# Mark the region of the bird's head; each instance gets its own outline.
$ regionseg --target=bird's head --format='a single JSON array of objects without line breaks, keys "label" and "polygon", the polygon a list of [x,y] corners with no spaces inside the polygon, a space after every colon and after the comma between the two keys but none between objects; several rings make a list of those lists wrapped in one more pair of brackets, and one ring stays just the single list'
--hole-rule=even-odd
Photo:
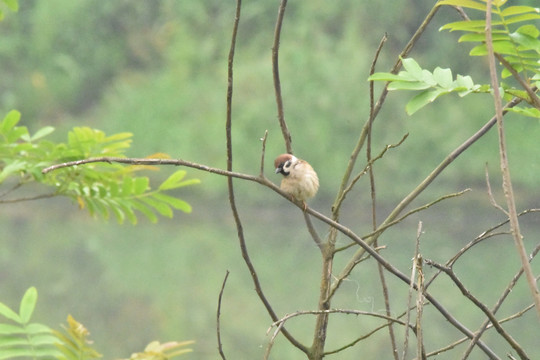
[{"label": "bird's head", "polygon": [[285,176],[287,176],[290,174],[290,170],[294,163],[297,159],[294,155],[288,154],[281,154],[276,158],[274,162],[275,168],[275,174],[280,173]]}]

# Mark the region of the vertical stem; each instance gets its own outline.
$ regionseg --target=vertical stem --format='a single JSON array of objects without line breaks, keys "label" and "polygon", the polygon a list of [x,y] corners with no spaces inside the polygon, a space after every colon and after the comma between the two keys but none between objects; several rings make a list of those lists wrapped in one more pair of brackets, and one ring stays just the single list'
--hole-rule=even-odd
[{"label": "vertical stem", "polygon": [[276,23],[274,37],[274,41],[272,49],[272,62],[273,76],[275,92],[279,123],[281,128],[285,143],[287,153],[292,154],[292,139],[284,117],[283,103],[281,89],[279,71],[279,47],[281,31],[287,0],[281,0],[278,12],[278,17]]},{"label": "vertical stem", "polygon": [[[318,310],[329,310],[331,301],[330,297],[331,281],[333,263],[334,251],[335,247],[333,242],[330,241],[323,245],[322,253],[323,257],[323,262],[321,278],[320,292]],[[313,341],[308,356],[310,360],[321,360],[324,356],[324,350],[326,339],[329,316],[329,312],[324,312],[317,315]],[[336,231],[335,229],[331,229],[331,231]]]},{"label": "vertical stem", "polygon": [[503,189],[507,204],[509,220],[512,234],[527,280],[536,308],[538,317],[540,317],[540,295],[534,274],[528,260],[527,252],[524,245],[519,224],[511,180],[508,160],[503,120],[503,114],[495,63],[495,58],[492,40],[491,15],[492,0],[488,0],[486,14],[486,44],[488,52],[488,58],[490,74],[496,111],[497,127],[499,138],[499,150],[500,164],[502,175]]},{"label": "vertical stem", "polygon": [[[265,295],[262,289],[257,273],[249,255],[245,238],[242,224],[236,203],[232,176],[227,176],[227,181],[230,206],[237,229],[237,234],[243,259],[248,268],[258,296],[273,321],[277,321],[279,319]],[[237,0],[237,4],[230,49],[228,59],[228,82],[226,104],[227,104],[226,121],[225,127],[226,131],[227,163],[227,171],[232,173],[233,163],[232,138],[232,106],[233,84],[233,68],[236,40],[241,11],[241,0]],[[302,344],[298,341],[284,328],[280,330],[286,338],[296,347],[306,354],[308,350],[307,347]]]}]

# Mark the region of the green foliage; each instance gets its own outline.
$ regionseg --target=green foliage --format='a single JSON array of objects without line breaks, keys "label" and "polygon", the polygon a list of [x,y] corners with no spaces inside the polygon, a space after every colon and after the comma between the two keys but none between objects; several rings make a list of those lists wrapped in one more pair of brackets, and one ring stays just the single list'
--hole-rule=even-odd
[{"label": "green foliage", "polygon": [[[15,12],[18,11],[18,0],[2,0],[2,1],[10,10]],[[4,15],[1,9],[0,10],[0,20],[2,20],[4,16]]]},{"label": "green foliage", "polygon": [[[31,287],[26,292],[21,300],[19,314],[0,302],[0,314],[9,320],[8,324],[0,321],[0,359],[9,359],[22,357],[33,359],[81,360],[101,358],[103,356],[91,346],[93,342],[89,338],[90,333],[83,324],[79,323],[70,314],[67,319],[67,326],[63,326],[64,332],[51,329],[45,325],[29,322],[36,305],[38,295],[35,287]],[[134,354],[128,359],[133,360],[165,360],[193,351],[188,347],[193,341],[161,343],[154,341],[147,345],[143,352]]]},{"label": "green foliage", "polygon": [[194,343],[194,341],[176,342],[168,342],[161,345],[158,341],[154,341],[147,345],[144,352],[138,353],[133,354],[130,358],[125,360],[167,360],[174,357],[187,353],[194,351],[189,348],[184,348],[187,346]]},{"label": "green foliage", "polygon": [[440,96],[454,92],[463,97],[471,93],[485,93],[490,91],[489,85],[481,85],[475,84],[470,76],[457,75],[456,79],[453,78],[451,69],[443,69],[439,67],[435,68],[433,72],[421,68],[419,64],[412,58],[402,59],[403,66],[405,70],[401,71],[397,74],[387,73],[375,73],[368,79],[375,81],[389,81],[388,90],[423,90],[406,104],[406,110],[408,114],[412,114],[428,104],[432,102]]},{"label": "green foliage", "polygon": [[11,321],[0,323],[0,359],[7,359],[21,357],[36,359],[47,359],[56,358],[59,354],[54,345],[58,341],[49,328],[42,324],[29,322],[35,308],[37,300],[37,291],[34,287],[30,287],[25,293],[20,303],[19,313],[17,313],[2,303],[0,303],[0,315]]},{"label": "green foliage", "polygon": [[[540,19],[540,9],[528,6],[512,6],[501,9],[507,1],[493,1],[492,14],[497,18],[492,21],[493,45],[494,51],[502,57],[505,65],[501,73],[502,79],[513,75],[511,69],[517,74],[525,77],[525,83],[540,87],[540,30],[534,25],[530,23],[522,24]],[[369,80],[390,82],[388,90],[413,90],[421,92],[410,100],[406,106],[407,113],[412,114],[442,95],[456,92],[461,96],[465,96],[471,93],[481,93],[492,92],[489,84],[475,84],[470,76],[457,75],[454,81],[451,70],[438,67],[432,72],[422,68],[414,59],[402,59],[404,70],[397,74],[387,73],[377,73],[371,76]],[[465,20],[446,24],[440,30],[463,31],[468,33],[459,38],[459,42],[476,42],[480,43],[469,52],[471,56],[487,56],[486,37],[485,31],[486,25],[486,20]],[[460,6],[486,12],[486,6],[485,1],[468,0],[440,0],[438,5]],[[526,91],[502,82],[500,91],[507,100],[513,97],[521,98],[530,103],[531,99]],[[522,115],[540,118],[540,109],[520,106],[510,110]],[[511,31],[511,26],[522,25],[514,31]]]},{"label": "green foliage", "polygon": [[61,341],[55,344],[58,349],[62,354],[56,357],[58,360],[70,360],[95,359],[103,356],[90,346],[93,343],[88,338],[90,334],[88,330],[82,324],[78,322],[69,314],[67,320],[68,326],[64,327],[64,333],[52,329],[53,334]]},{"label": "green foliage", "polygon": [[[540,74],[540,40],[538,39],[540,32],[536,26],[531,23],[521,24],[525,22],[533,22],[540,19],[540,9],[528,6],[512,6],[501,8],[507,1],[494,1],[492,9],[493,19],[491,23],[493,36],[493,49],[505,59],[517,73],[530,72],[536,75]],[[470,42],[479,43],[470,52],[470,56],[483,56],[487,55],[485,32],[486,20],[468,20],[449,23],[441,27],[441,30],[462,31],[467,33],[459,38],[459,42]],[[460,6],[486,12],[485,1],[459,0],[442,0],[437,4]],[[508,78],[511,74],[508,68],[504,68],[502,72],[502,78]],[[514,31],[510,30],[517,25],[522,25]]]},{"label": "green foliage", "polygon": [[[92,215],[97,214],[109,219],[111,212],[118,222],[122,223],[127,219],[133,224],[137,223],[136,210],[153,222],[157,221],[156,213],[168,217],[173,217],[173,208],[187,213],[191,212],[191,205],[164,192],[200,182],[196,179],[185,180],[186,173],[183,169],[176,171],[155,190],[151,190],[149,177],[135,175],[138,170],[155,168],[139,166],[126,166],[108,163],[97,163],[60,169],[45,175],[41,174],[42,169],[53,164],[96,157],[124,157],[124,151],[130,147],[132,134],[126,132],[107,136],[104,132],[86,127],[75,127],[68,134],[68,142],[58,143],[43,139],[55,130],[51,127],[44,127],[31,136],[26,126],[17,126],[20,119],[20,113],[11,110],[0,124],[0,184],[9,178],[17,182],[15,186],[2,194],[3,198],[22,185],[33,182],[39,182],[53,189],[53,191],[38,197],[47,197],[59,195],[70,197],[79,204],[80,208],[86,208]],[[0,202],[14,202],[18,199],[2,200]],[[163,154],[157,156],[167,156]]]}]

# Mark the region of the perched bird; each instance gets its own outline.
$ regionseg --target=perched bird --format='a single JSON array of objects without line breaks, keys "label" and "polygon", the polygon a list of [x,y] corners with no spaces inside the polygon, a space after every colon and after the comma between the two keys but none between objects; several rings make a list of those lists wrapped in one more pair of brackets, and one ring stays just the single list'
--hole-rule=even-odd
[{"label": "perched bird", "polygon": [[304,203],[304,211],[307,207],[305,201],[315,195],[319,187],[319,181],[316,173],[308,162],[297,158],[293,155],[289,154],[281,154],[274,160],[275,170],[276,174],[280,173],[284,176],[282,180],[280,188],[285,192]]}]

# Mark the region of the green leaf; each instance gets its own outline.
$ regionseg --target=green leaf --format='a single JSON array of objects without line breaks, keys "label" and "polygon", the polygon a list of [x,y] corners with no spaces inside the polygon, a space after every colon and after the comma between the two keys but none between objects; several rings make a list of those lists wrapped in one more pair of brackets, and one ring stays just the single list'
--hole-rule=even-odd
[{"label": "green leaf", "polygon": [[15,126],[20,120],[21,115],[18,111],[14,110],[12,110],[5,116],[3,120],[0,124],[0,134],[5,134]]},{"label": "green leaf", "polygon": [[146,204],[141,201],[133,200],[131,203],[133,207],[145,215],[152,223],[156,223],[158,219],[154,212]]},{"label": "green leaf", "polygon": [[517,29],[516,32],[517,33],[529,36],[534,38],[538,38],[536,37],[540,36],[540,30],[535,26],[531,24],[527,24],[529,25],[524,25]]},{"label": "green leaf", "polygon": [[437,3],[437,6],[447,5],[450,6],[458,6],[480,10],[485,12],[486,10],[486,5],[472,0],[442,0]]},{"label": "green leaf", "polygon": [[167,217],[172,218],[173,214],[173,212],[171,208],[168,204],[149,197],[148,197],[141,198],[142,201],[156,210],[163,216]]},{"label": "green leaf", "polygon": [[540,110],[535,108],[526,107],[519,107],[517,106],[512,108],[508,108],[507,110],[521,115],[540,119]]},{"label": "green leaf", "polygon": [[55,128],[51,126],[45,126],[37,131],[29,140],[32,141],[34,141],[46,136],[54,132]]},{"label": "green leaf", "polygon": [[124,212],[120,206],[116,201],[110,200],[109,201],[110,208],[116,219],[119,224],[123,224],[124,221],[126,216]]},{"label": "green leaf", "polygon": [[137,218],[132,208],[134,200],[130,200],[120,199],[118,201],[118,205],[123,211],[124,216],[134,225],[137,223]]},{"label": "green leaf", "polygon": [[456,78],[456,84],[460,87],[464,87],[468,89],[471,89],[474,85],[474,83],[471,77],[469,76],[463,76],[458,74]]},{"label": "green leaf", "polygon": [[133,182],[133,192],[132,190],[133,195],[141,195],[146,191],[149,189],[149,178],[145,177],[136,177]]},{"label": "green leaf", "polygon": [[177,198],[165,194],[159,193],[157,193],[152,196],[158,200],[165,202],[170,205],[174,208],[178,210],[180,210],[186,213],[191,213],[192,209],[192,207],[186,202]]},{"label": "green leaf", "polygon": [[519,15],[513,17],[507,18],[506,18],[504,22],[506,25],[515,23],[528,21],[531,20],[535,20],[540,19],[540,14],[536,13],[531,13],[527,14]]},{"label": "green leaf", "polygon": [[[458,42],[485,42],[485,34],[486,33],[483,32],[479,33],[468,33],[463,35],[459,38]],[[492,40],[495,41],[504,40],[508,40],[508,35],[505,33],[493,33],[492,36]]]},{"label": "green leaf", "polygon": [[424,90],[432,87],[433,86],[424,82],[418,81],[410,82],[412,81],[392,81],[388,86],[388,90]]},{"label": "green leaf", "polygon": [[405,69],[414,79],[423,81],[424,77],[423,69],[420,66],[413,58],[403,58],[402,61],[403,66]]},{"label": "green leaf", "polygon": [[11,11],[17,12],[18,10],[18,1],[16,0],[3,0],[3,1],[8,7]]},{"label": "green leaf", "polygon": [[180,182],[185,176],[188,173],[184,170],[178,170],[172,174],[159,186],[159,190],[163,190],[172,189],[177,187],[176,184]]},{"label": "green leaf", "polygon": [[26,332],[29,334],[37,334],[50,333],[51,331],[51,329],[47,326],[42,324],[36,323],[29,323],[25,328]]},{"label": "green leaf", "polygon": [[185,186],[201,183],[199,179],[193,179],[182,181],[187,173],[185,170],[178,170],[172,174],[159,186],[159,190],[166,190],[178,188]]},{"label": "green leaf", "polygon": [[6,165],[5,166],[0,173],[0,183],[4,181],[7,177],[11,175],[19,172],[24,170],[28,165],[28,163],[24,161],[20,160],[16,160]]},{"label": "green leaf", "polygon": [[129,196],[133,194],[134,182],[133,178],[129,177],[130,176],[125,176],[123,179],[121,192],[123,196]]},{"label": "green leaf", "polygon": [[380,72],[379,73],[375,73],[371,75],[368,79],[368,81],[415,81],[415,79],[406,72],[400,72],[400,74],[397,74]]},{"label": "green leaf", "polygon": [[510,6],[503,10],[500,15],[503,17],[506,17],[520,14],[529,13],[538,13],[539,11],[538,9],[533,7],[527,6]]},{"label": "green leaf", "polygon": [[527,49],[527,50],[530,49],[535,51],[540,54],[540,40],[536,38],[522,33],[516,32],[509,35],[516,42]]},{"label": "green leaf", "polygon": [[446,68],[444,69],[438,67],[434,69],[433,76],[434,79],[441,87],[445,88],[449,88],[453,87],[453,78],[451,69]]},{"label": "green leaf", "polygon": [[473,20],[469,21],[463,21],[453,22],[446,24],[439,28],[439,31],[444,30],[456,31],[458,30],[462,31],[479,32],[483,32],[485,28],[485,20]]},{"label": "green leaf", "polygon": [[417,111],[428,104],[434,101],[435,99],[443,94],[447,93],[447,91],[442,89],[435,89],[433,90],[427,90],[420,93],[414,97],[407,103],[406,108],[406,112],[410,115],[414,114]]},{"label": "green leaf", "polygon": [[28,323],[31,317],[36,305],[38,295],[36,287],[30,287],[25,293],[21,301],[19,313],[21,318],[24,323]]},{"label": "green leaf", "polygon": [[1,315],[7,318],[20,324],[24,323],[23,322],[20,316],[8,307],[2,303],[0,303],[0,315]]},{"label": "green leaf", "polygon": [[21,326],[10,324],[0,324],[0,334],[7,335],[5,334],[9,335],[20,334],[25,333],[25,329]]}]

